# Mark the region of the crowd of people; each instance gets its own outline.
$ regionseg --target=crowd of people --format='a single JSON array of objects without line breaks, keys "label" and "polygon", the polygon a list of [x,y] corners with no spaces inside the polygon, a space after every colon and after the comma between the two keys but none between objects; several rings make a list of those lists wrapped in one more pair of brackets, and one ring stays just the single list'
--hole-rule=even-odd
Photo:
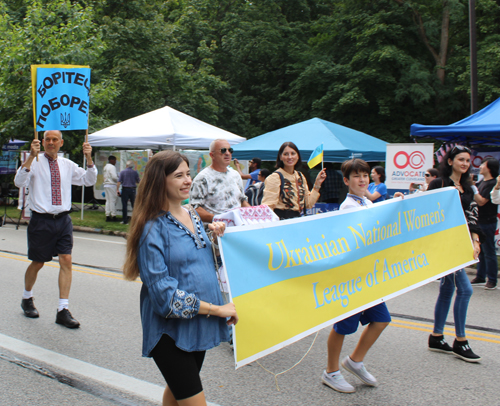
[{"label": "crowd of people", "polygon": [[[258,156],[250,160],[250,173],[244,175],[236,159],[236,171],[230,167],[233,150],[227,140],[217,139],[210,146],[211,164],[191,179],[188,159],[178,152],[166,151],[156,153],[147,164],[142,180],[133,168],[133,162],[127,162],[127,169],[118,175],[115,168],[116,157],[110,156],[104,172],[107,220],[116,221],[114,202],[121,193],[124,209],[123,222],[128,223],[127,200],[131,201],[133,207],[123,272],[127,280],[141,279],[140,307],[143,332],[142,356],[152,357],[167,383],[163,399],[163,405],[206,405],[200,374],[206,351],[231,339],[228,327],[238,322],[237,308],[225,300],[216,271],[221,261],[217,254],[217,238],[223,236],[226,224],[213,220],[217,216],[232,209],[259,204],[267,205],[282,220],[300,217],[319,200],[323,185],[332,173],[331,167],[320,170],[310,188],[303,173],[299,170],[302,162],[300,151],[293,142],[285,142],[279,149],[273,174],[262,166]],[[60,265],[58,306],[55,322],[69,328],[81,326],[68,310],[71,281],[72,223],[68,214],[71,208],[71,185],[93,186],[98,174],[91,157],[92,149],[88,142],[82,145],[88,166],[86,170],[57,155],[64,142],[60,131],[46,131],[42,141],[33,140],[28,160],[19,168],[15,178],[16,187],[29,187],[29,206],[33,214],[28,229],[28,257],[32,261],[27,268],[21,306],[26,318],[40,317],[33,300],[33,289],[38,273],[45,263],[57,255]],[[492,158],[485,159],[479,171],[484,178],[474,186],[471,178],[471,150],[458,144],[447,153],[438,170],[431,168],[425,172],[426,182],[422,187],[412,186],[413,190],[423,191],[452,186],[458,190],[473,244],[473,257],[481,260],[472,284],[484,284],[486,289],[496,289],[498,271],[494,243],[497,206],[500,201],[499,162]],[[364,366],[365,356],[392,319],[386,306],[384,302],[333,324],[327,343],[328,355],[321,382],[337,391],[348,393],[356,390],[343,376],[340,365],[368,386],[378,386],[377,380]],[[428,340],[429,350],[453,354],[467,362],[478,362],[481,358],[472,351],[465,335],[467,307],[473,290],[464,269],[442,277],[435,309],[434,329]],[[367,209],[388,198],[384,167],[370,167],[365,161],[355,158],[343,162],[341,180],[348,190],[339,210],[354,208]],[[442,333],[455,289],[454,317],[456,337],[452,346],[447,344]],[[359,324],[366,326],[353,352],[340,362],[340,355],[345,337],[357,331]],[[405,197],[399,191],[394,197]],[[46,153],[40,154],[40,144]],[[188,198],[190,205],[182,205]]]}]

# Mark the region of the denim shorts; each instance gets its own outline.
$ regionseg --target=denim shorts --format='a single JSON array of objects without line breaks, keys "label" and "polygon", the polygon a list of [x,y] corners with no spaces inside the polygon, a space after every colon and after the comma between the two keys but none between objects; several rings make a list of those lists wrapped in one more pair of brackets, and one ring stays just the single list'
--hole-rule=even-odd
[{"label": "denim shorts", "polygon": [[338,334],[345,335],[353,334],[357,331],[359,324],[365,325],[371,322],[390,322],[391,318],[390,314],[385,303],[381,303],[373,307],[366,309],[339,322],[335,323],[333,327]]}]

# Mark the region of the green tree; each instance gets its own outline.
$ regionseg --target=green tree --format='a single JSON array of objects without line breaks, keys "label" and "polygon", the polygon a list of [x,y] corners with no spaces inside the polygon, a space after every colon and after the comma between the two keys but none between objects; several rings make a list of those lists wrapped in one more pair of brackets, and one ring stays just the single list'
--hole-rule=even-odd
[{"label": "green tree", "polygon": [[[0,62],[0,140],[1,144],[8,138],[14,137],[27,140],[33,139],[33,120],[31,74],[30,66],[36,64],[62,64],[91,65],[104,48],[99,29],[93,22],[93,7],[84,8],[67,0],[52,0],[54,1],[12,2],[0,2],[0,48],[3,52]],[[74,137],[65,137],[65,148],[68,152],[79,151],[83,139],[81,133]],[[110,95],[110,89],[97,86],[91,90],[98,101]],[[10,6],[16,6],[26,5],[13,11]],[[25,14],[19,11],[25,8]]]},{"label": "green tree", "polygon": [[127,119],[167,105],[203,120],[216,121],[218,107],[217,102],[212,93],[224,87],[223,83],[213,75],[210,63],[200,63],[196,70],[188,61],[182,60],[174,54],[172,49],[177,41],[172,24],[165,20],[165,15],[171,12],[176,3],[168,2],[135,0],[126,2],[110,1],[99,1],[97,21],[101,27],[106,48],[96,66],[99,75],[112,79],[116,84],[119,94],[111,104],[102,109],[102,113],[114,120]]},{"label": "green tree", "polygon": [[[495,100],[500,96],[500,4],[493,0],[477,0],[476,5],[477,53],[478,87],[478,102],[480,109]],[[462,31],[458,32],[463,36],[462,40],[454,45],[447,65],[447,75],[455,80],[455,93],[467,100],[470,98],[470,52],[468,30],[468,16],[464,16]],[[469,104],[465,102],[465,108],[456,119],[460,119],[467,115],[470,109]]]}]

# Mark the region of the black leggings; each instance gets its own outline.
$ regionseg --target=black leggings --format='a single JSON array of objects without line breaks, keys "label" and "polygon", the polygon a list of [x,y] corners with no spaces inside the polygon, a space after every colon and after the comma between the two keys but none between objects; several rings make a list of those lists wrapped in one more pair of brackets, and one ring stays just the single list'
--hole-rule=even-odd
[{"label": "black leggings", "polygon": [[166,381],[176,400],[182,400],[193,396],[203,391],[200,375],[199,376],[205,355],[205,351],[186,352],[178,348],[172,338],[164,334],[151,353],[154,360]]},{"label": "black leggings", "polygon": [[274,209],[275,214],[282,220],[293,218],[296,218],[301,216],[300,212],[292,210]]}]

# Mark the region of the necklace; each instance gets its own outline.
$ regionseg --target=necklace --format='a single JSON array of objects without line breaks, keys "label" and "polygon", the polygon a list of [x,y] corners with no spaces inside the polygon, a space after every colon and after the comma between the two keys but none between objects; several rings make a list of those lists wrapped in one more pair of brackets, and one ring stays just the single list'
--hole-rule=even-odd
[{"label": "necklace", "polygon": [[461,194],[463,190],[463,189],[460,183],[455,182],[450,176],[450,180],[452,180],[452,181],[457,189],[458,189]]},{"label": "necklace", "polygon": [[456,187],[461,187],[460,181],[457,183],[450,175],[450,180],[452,180],[452,181]]}]

